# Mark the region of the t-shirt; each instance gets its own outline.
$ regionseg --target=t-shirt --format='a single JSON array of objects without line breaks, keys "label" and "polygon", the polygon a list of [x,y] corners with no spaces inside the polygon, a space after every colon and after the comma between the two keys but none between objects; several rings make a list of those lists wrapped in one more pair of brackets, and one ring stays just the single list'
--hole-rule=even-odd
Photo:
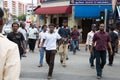
[{"label": "t-shirt", "polygon": [[23,48],[21,43],[23,43],[21,42],[25,40],[23,35],[21,35],[23,34],[19,32],[17,33],[12,32],[8,34],[7,37],[9,40],[15,42],[18,46],[20,54],[23,54]]},{"label": "t-shirt", "polygon": [[53,34],[52,32],[52,34],[48,32],[46,35],[46,37],[45,35],[43,39],[45,39],[46,43],[46,50],[56,50],[57,48],[57,43],[56,45],[57,40],[61,38],[59,34],[54,32]]},{"label": "t-shirt", "polygon": [[17,30],[23,34],[25,40],[27,40],[27,30],[20,27],[20,28]]},{"label": "t-shirt", "polygon": [[[44,32],[43,31],[39,33],[40,44],[40,46],[42,42],[44,37],[47,35],[47,31],[45,32]],[[46,40],[43,46],[44,48],[46,45]]]},{"label": "t-shirt", "polygon": [[31,39],[37,39],[37,35],[33,33],[39,32],[38,31],[37,28],[29,28],[28,32],[29,36],[28,38]]},{"label": "t-shirt", "polygon": [[115,47],[116,43],[116,40],[118,40],[118,36],[115,32],[111,32],[110,34],[111,42],[112,47]]},{"label": "t-shirt", "polygon": [[103,51],[103,50],[107,50],[108,46],[108,42],[110,42],[110,35],[106,32],[100,33],[102,32],[99,32],[95,33],[95,34],[93,38],[93,42],[96,42],[96,50]]}]

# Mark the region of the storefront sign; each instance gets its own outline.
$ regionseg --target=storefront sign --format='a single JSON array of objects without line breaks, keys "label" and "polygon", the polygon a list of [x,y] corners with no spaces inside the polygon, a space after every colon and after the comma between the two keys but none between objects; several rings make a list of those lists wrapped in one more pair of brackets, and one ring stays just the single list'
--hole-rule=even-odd
[{"label": "storefront sign", "polygon": [[61,1],[59,0],[40,0],[41,3],[44,2],[56,1]]},{"label": "storefront sign", "polygon": [[[112,0],[70,0],[70,3],[73,4],[85,4],[83,5],[88,4],[111,4],[112,2]],[[120,1],[120,0],[119,0],[119,1]]]}]

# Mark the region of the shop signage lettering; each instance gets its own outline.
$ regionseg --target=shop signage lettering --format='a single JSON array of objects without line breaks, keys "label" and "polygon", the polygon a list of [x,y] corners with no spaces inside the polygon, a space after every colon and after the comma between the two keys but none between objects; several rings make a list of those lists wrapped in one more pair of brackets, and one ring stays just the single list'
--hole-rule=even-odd
[{"label": "shop signage lettering", "polygon": [[[70,0],[70,3],[73,4],[111,4],[112,2],[112,0]],[[119,0],[119,1],[120,1],[120,0]]]}]

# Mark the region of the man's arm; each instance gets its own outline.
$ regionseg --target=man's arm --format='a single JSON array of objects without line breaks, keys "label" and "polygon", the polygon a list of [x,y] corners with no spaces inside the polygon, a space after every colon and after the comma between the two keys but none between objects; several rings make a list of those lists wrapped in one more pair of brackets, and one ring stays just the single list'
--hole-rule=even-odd
[{"label": "man's arm", "polygon": [[85,48],[86,52],[88,50],[87,46],[88,48],[89,40],[89,34],[87,34],[86,44]]},{"label": "man's arm", "polygon": [[109,49],[110,47],[110,52],[112,56],[113,53],[111,43],[109,40],[108,45]]},{"label": "man's arm", "polygon": [[17,44],[13,45],[10,47],[12,48],[7,51],[8,52],[6,60],[5,68],[4,73],[4,79],[2,80],[19,80],[20,72],[20,57],[18,48]]}]

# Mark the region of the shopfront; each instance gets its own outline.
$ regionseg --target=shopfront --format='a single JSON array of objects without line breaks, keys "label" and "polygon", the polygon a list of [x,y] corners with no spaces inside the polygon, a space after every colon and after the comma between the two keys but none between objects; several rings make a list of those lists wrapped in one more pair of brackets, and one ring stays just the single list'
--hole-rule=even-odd
[{"label": "shopfront", "polygon": [[98,24],[100,20],[101,12],[103,12],[106,10],[104,9],[111,10],[112,10],[112,7],[111,0],[90,0],[92,1],[88,0],[72,0],[70,1],[71,5],[73,5],[74,12],[73,14],[74,18],[74,22],[75,24],[73,25],[80,25],[82,27],[83,33],[83,37],[82,35],[83,41],[84,43],[86,40],[87,34],[91,29],[90,25],[94,23]]},{"label": "shopfront", "polygon": [[60,24],[58,25],[62,26],[62,22],[65,20],[67,20],[69,25],[70,22],[69,22],[72,15],[72,6],[68,5],[70,4],[69,1],[58,1],[60,2],[53,0],[55,2],[49,1],[46,2],[48,3],[43,3],[41,7],[37,9],[36,9],[34,13],[40,15],[38,16],[43,16],[45,17],[41,19],[43,20],[40,19],[40,23],[41,21],[40,25],[46,24],[47,25],[51,24],[49,23]]}]

